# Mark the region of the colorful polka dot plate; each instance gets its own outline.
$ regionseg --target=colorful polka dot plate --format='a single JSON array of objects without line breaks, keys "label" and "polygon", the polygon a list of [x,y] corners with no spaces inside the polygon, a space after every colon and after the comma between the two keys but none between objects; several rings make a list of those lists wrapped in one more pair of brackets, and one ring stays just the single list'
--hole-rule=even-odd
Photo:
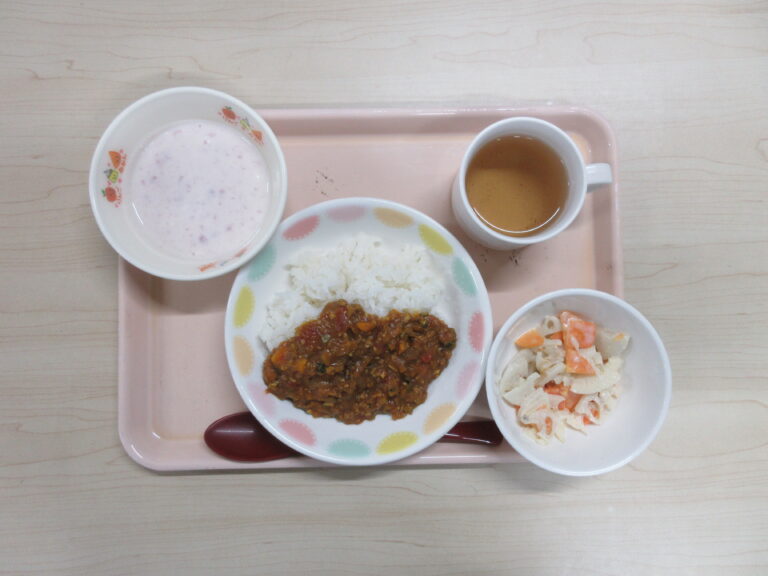
[{"label": "colorful polka dot plate", "polygon": [[[227,360],[238,391],[248,408],[271,433],[299,452],[322,461],[345,465],[377,465],[405,458],[433,444],[462,417],[475,399],[483,381],[484,367],[492,336],[492,320],[489,298],[479,271],[461,244],[442,226],[421,212],[390,201],[367,198],[351,198],[320,203],[294,214],[283,222],[269,244],[247,265],[241,269],[233,285],[226,312],[225,337]],[[457,346],[446,369],[429,387],[427,400],[406,417],[396,420],[385,414],[358,425],[348,425],[331,418],[316,418],[267,392],[261,372],[267,351],[257,334],[265,318],[267,302],[286,277],[285,263],[302,249],[330,248],[341,240],[361,233],[381,238],[386,245],[419,244],[425,247],[446,285],[446,302],[440,304],[447,321],[457,332]]]}]

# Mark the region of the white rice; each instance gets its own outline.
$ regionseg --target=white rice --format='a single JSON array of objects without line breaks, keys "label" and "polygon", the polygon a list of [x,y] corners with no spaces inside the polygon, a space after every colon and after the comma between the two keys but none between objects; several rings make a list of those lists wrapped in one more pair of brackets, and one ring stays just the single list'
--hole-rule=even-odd
[{"label": "white rice", "polygon": [[295,328],[318,315],[327,302],[342,299],[360,305],[369,313],[384,316],[392,309],[433,313],[442,300],[445,290],[445,282],[426,248],[420,245],[407,244],[397,248],[386,247],[380,238],[362,234],[356,237],[345,239],[334,249],[306,249],[293,256],[286,266],[287,274],[287,288],[274,294],[267,306],[266,318],[258,335],[270,350],[293,335]]}]

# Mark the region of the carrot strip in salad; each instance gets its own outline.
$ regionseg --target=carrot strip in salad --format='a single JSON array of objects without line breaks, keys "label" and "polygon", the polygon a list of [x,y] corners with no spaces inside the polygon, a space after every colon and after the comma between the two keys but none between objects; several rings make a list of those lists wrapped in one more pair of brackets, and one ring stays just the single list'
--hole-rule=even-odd
[{"label": "carrot strip in salad", "polygon": [[521,348],[534,348],[540,346],[544,343],[544,338],[538,330],[534,328],[524,333],[515,340],[516,345]]},{"label": "carrot strip in salad", "polygon": [[560,320],[563,327],[563,341],[566,348],[580,349],[589,347],[595,344],[596,326],[594,322],[588,321],[571,312],[565,311],[560,314]]},{"label": "carrot strip in salad", "polygon": [[568,374],[595,375],[595,370],[591,363],[577,351],[573,349],[567,349],[565,353],[565,360],[566,370]]}]

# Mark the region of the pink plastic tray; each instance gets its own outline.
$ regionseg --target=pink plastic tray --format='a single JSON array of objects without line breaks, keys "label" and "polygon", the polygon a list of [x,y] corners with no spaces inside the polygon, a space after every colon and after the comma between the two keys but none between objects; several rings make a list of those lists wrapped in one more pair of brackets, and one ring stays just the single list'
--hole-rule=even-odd
[{"label": "pink plastic tray", "polygon": [[[473,243],[460,231],[451,213],[449,196],[451,184],[463,153],[473,136],[487,125],[503,117],[526,115],[549,120],[571,134],[588,161],[610,163],[617,175],[615,140],[608,124],[598,116],[584,109],[544,107],[528,109],[517,108],[407,109],[328,109],[266,110],[261,112],[279,137],[288,164],[289,194],[286,216],[313,203],[334,198],[357,196],[381,197],[403,203],[428,214],[447,227],[465,245],[481,271],[490,294],[496,330],[517,307],[537,295],[564,287],[587,287],[622,295],[622,266],[616,183],[589,195],[582,213],[568,230],[552,241],[513,253],[492,252]],[[225,356],[223,331],[226,302],[235,275],[194,283],[169,281],[147,275],[121,260],[119,264],[119,433],[126,451],[139,464],[157,471],[233,469],[277,469],[325,466],[304,456],[252,465],[225,460],[209,450],[202,439],[208,424],[229,413],[245,410],[229,373]],[[453,465],[519,462],[523,459],[506,444],[495,448],[440,443],[395,465]],[[483,390],[465,418],[491,418]]]}]

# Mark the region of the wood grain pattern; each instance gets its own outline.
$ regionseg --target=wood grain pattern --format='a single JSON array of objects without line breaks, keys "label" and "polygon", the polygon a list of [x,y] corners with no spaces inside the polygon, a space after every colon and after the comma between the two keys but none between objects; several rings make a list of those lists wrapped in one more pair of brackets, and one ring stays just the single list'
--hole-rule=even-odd
[{"label": "wood grain pattern", "polygon": [[[768,363],[764,336],[768,307],[768,3],[707,0],[693,3],[441,1],[235,2],[0,2],[0,522],[0,574],[272,574],[766,574],[768,565]],[[597,479],[563,479],[528,466],[158,476],[137,466],[123,453],[116,431],[116,258],[94,224],[87,198],[87,169],[101,131],[120,109],[151,90],[194,83],[228,91],[255,106],[571,103],[595,108],[611,122],[619,141],[626,298],[649,317],[664,338],[671,355],[675,389],[668,420],[653,446],[629,467]]]}]

